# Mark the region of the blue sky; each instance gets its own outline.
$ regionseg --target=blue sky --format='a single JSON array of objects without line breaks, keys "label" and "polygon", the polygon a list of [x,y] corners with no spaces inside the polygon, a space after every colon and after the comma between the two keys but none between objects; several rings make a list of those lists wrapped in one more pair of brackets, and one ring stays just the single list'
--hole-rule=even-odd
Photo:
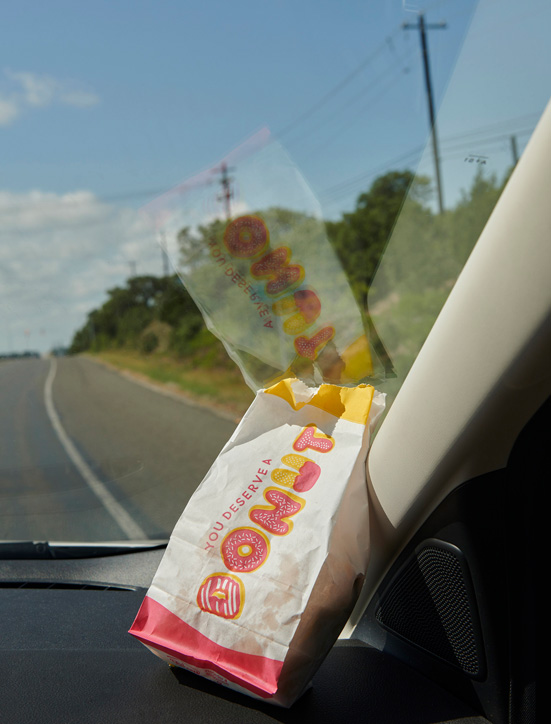
[{"label": "blue sky", "polygon": [[[320,191],[372,163],[376,163],[402,145],[404,108],[415,104],[416,112],[408,120],[408,142],[423,141],[427,125],[422,93],[417,33],[400,30],[400,21],[416,17],[399,2],[252,2],[101,2],[34,2],[9,4],[0,31],[5,71],[0,86],[3,98],[18,90],[13,74],[25,72],[78,89],[91,102],[78,106],[56,100],[42,106],[21,106],[18,117],[2,128],[0,185],[21,191],[36,187],[62,193],[78,188],[109,196],[170,186],[209,165],[265,124],[277,136],[382,45],[382,50],[334,100],[284,134],[282,139],[314,188]],[[447,31],[431,32],[435,89],[440,95],[470,13],[468,5]],[[447,3],[439,3],[432,12],[438,20]]]},{"label": "blue sky", "polygon": [[415,22],[421,9],[430,23],[446,20],[448,28],[428,32],[435,97],[441,109],[439,120],[445,201],[452,205],[471,181],[477,165],[464,162],[469,153],[486,156],[488,171],[502,175],[511,161],[511,134],[521,151],[548,98],[551,61],[548,38],[551,10],[548,0],[427,0],[250,0],[187,2],[21,0],[4,5],[0,34],[0,208],[4,229],[0,236],[0,264],[4,263],[4,297],[0,297],[5,333],[0,326],[0,351],[27,345],[45,350],[53,343],[67,344],[91,307],[104,299],[106,289],[122,283],[133,261],[140,273],[160,273],[160,254],[135,217],[136,210],[159,192],[210,166],[265,125],[288,151],[319,200],[324,218],[335,218],[354,207],[355,199],[383,170],[408,167],[432,175],[427,115],[418,32],[400,28],[402,21]]}]

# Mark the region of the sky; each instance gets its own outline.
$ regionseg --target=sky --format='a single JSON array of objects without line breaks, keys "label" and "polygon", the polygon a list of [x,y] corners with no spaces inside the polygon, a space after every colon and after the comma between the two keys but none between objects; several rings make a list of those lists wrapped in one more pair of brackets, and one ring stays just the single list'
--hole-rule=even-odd
[{"label": "sky", "polygon": [[[43,353],[55,345],[68,345],[90,310],[105,300],[107,290],[124,283],[130,273],[161,274],[162,260],[155,233],[144,221],[139,209],[165,191],[210,168],[264,128],[286,152],[317,199],[322,218],[335,219],[353,209],[357,197],[385,170],[409,168],[433,176],[433,159],[428,132],[427,103],[418,31],[401,27],[404,22],[416,25],[421,11],[429,24],[447,23],[427,31],[446,207],[454,205],[479,168],[502,177],[513,161],[512,136],[520,154],[549,97],[551,5],[545,0],[346,0],[144,1],[21,0],[4,6],[0,36],[0,353],[34,348]],[[271,198],[268,180],[258,198]],[[241,205],[254,208],[254,194]],[[175,256],[174,242],[168,239],[170,253]]]}]

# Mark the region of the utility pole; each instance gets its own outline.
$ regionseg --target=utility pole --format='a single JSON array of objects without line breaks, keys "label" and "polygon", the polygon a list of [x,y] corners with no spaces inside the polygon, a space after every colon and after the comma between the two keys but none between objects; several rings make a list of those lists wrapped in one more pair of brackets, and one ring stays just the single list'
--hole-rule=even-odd
[{"label": "utility pole", "polygon": [[424,14],[420,12],[418,24],[402,23],[403,30],[412,29],[419,30],[424,69],[425,83],[428,103],[429,117],[432,141],[439,210],[441,215],[444,209],[443,202],[443,195],[437,135],[430,70],[428,46],[426,35],[426,30],[439,29],[445,29],[448,25],[444,22],[433,24],[425,24]]},{"label": "utility pole", "polygon": [[519,159],[518,152],[516,135],[512,135],[510,141],[511,139],[511,150],[513,158],[513,166],[517,165]]},{"label": "utility pole", "polygon": [[219,200],[224,202],[227,222],[231,220],[231,199],[233,196],[231,185],[232,178],[228,174],[229,170],[226,163],[222,162],[220,169],[221,175],[220,183],[222,187],[222,194],[218,198]]},{"label": "utility pole", "polygon": [[169,277],[169,260],[167,251],[166,240],[166,236],[164,231],[161,231],[159,235],[159,245],[161,249],[162,259],[162,267],[163,277]]},{"label": "utility pole", "polygon": [[132,278],[136,277],[137,273],[137,268],[136,261],[131,260],[127,263],[129,263],[130,273],[130,278]]}]

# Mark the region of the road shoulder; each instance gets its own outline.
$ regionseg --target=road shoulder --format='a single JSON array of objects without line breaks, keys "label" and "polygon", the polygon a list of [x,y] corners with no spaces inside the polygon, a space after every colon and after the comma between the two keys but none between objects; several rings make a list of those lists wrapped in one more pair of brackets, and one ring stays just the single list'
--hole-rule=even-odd
[{"label": "road shoulder", "polygon": [[83,358],[109,369],[130,381],[145,388],[193,407],[197,407],[203,409],[208,410],[222,419],[230,421],[237,424],[240,420],[242,415],[222,405],[195,396],[188,392],[179,388],[177,384],[172,382],[165,383],[154,380],[141,373],[128,369],[122,368],[108,361],[95,356],[83,354]]}]

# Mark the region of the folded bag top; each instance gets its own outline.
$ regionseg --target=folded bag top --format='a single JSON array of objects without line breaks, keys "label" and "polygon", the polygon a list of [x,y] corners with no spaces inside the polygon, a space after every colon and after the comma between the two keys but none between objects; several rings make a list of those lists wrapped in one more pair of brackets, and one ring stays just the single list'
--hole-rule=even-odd
[{"label": "folded bag top", "polygon": [[295,410],[299,410],[305,405],[316,407],[327,412],[335,417],[366,425],[368,419],[375,390],[371,385],[363,384],[353,387],[345,387],[329,384],[323,384],[317,389],[308,388],[292,379],[285,379],[267,389],[264,393],[275,395],[286,401]]}]

